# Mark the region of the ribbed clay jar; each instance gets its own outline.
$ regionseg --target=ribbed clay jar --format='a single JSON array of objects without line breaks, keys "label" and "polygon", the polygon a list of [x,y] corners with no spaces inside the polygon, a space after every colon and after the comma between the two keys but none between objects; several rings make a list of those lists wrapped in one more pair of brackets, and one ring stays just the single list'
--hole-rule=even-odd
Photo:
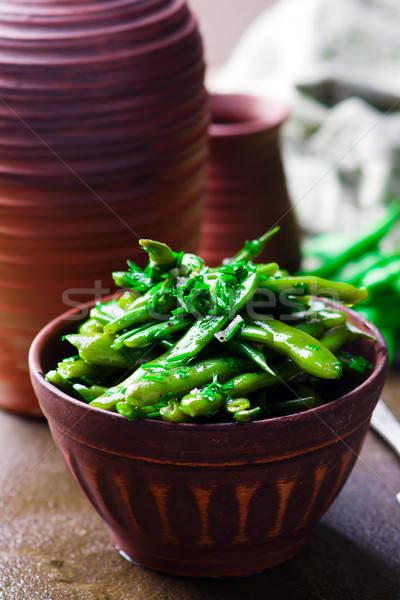
[{"label": "ribbed clay jar", "polygon": [[234,256],[246,240],[250,240],[260,236],[269,229],[279,225],[281,231],[270,240],[259,260],[278,262],[282,268],[294,271],[299,267],[300,257],[299,231],[287,189],[280,148],[280,128],[288,116],[286,107],[278,100],[243,94],[210,94],[211,120],[209,128],[210,152],[207,183],[207,191],[202,228],[200,252],[207,264],[214,266],[220,263],[224,258]]},{"label": "ribbed clay jar", "polygon": [[80,301],[98,298],[112,288],[111,272],[125,267],[126,258],[141,262],[137,241],[141,237],[155,238],[190,252],[197,249],[202,202],[204,193],[207,147],[208,104],[203,82],[204,67],[202,43],[196,21],[184,0],[6,0],[0,4],[0,333],[0,406],[31,415],[40,412],[29,382],[27,360],[29,344],[37,331],[51,318]]}]

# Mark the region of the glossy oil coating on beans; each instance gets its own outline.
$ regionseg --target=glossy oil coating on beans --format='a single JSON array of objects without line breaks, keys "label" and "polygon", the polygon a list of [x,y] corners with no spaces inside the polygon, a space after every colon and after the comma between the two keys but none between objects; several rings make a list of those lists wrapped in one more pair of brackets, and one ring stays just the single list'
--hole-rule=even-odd
[{"label": "glossy oil coating on beans", "polygon": [[140,240],[140,244],[150,259],[144,270],[128,260],[128,270],[114,273],[115,283],[126,290],[116,299],[98,303],[75,333],[64,336],[70,355],[45,376],[51,383],[75,398],[101,409],[118,412],[128,419],[159,419],[176,423],[199,423],[232,421],[242,423],[311,409],[330,400],[368,375],[372,367],[368,362],[343,350],[345,344],[365,334],[349,322],[344,311],[331,308],[323,296],[333,298],[351,306],[367,297],[365,289],[326,280],[316,276],[292,277],[275,263],[259,264],[254,261],[272,235],[278,233],[277,228],[248,243],[236,255],[216,268],[210,268],[196,255],[173,251],[163,243],[152,240]]}]

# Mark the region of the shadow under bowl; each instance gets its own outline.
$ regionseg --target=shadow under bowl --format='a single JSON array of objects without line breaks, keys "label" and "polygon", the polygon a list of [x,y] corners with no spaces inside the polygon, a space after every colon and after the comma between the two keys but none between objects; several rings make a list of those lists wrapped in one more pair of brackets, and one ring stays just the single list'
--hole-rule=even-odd
[{"label": "shadow under bowl", "polygon": [[376,341],[365,338],[352,349],[372,362],[374,370],[364,382],[349,393],[325,405],[298,414],[241,424],[176,424],[153,420],[129,421],[120,415],[91,407],[64,394],[45,380],[44,374],[68,353],[67,343],[60,340],[63,335],[76,329],[80,321],[80,309],[74,309],[52,321],[37,335],[30,349],[29,363],[33,385],[57,446],[82,490],[109,528],[118,548],[125,557],[143,566],[181,576],[223,577],[250,574],[272,567],[296,555],[308,544],[315,526],[342,488],[356,461],[368,430],[371,415],[384,384],[388,361],[386,344],[378,330],[350,309],[348,315],[352,322],[375,337]]}]

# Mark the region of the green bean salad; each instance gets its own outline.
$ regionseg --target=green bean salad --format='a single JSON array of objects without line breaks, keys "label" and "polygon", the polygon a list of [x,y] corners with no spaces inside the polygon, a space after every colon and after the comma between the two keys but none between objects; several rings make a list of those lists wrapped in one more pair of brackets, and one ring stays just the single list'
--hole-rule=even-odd
[{"label": "green bean salad", "polygon": [[173,251],[163,243],[147,239],[140,240],[139,244],[149,254],[145,270],[128,260],[128,270],[113,273],[114,280],[121,289],[119,295],[97,303],[75,333],[63,337],[75,353],[58,363],[57,368],[45,374],[47,380],[71,396],[95,407],[119,413],[130,420],[155,419],[173,422],[200,423],[233,421],[241,423],[299,412],[327,403],[355,386],[371,372],[372,366],[366,360],[342,349],[347,343],[370,335],[349,322],[345,311],[331,306],[327,298],[351,307],[367,297],[366,289],[313,276],[291,276],[276,263],[258,263],[254,262],[278,227],[257,239],[247,242],[237,255],[215,268],[209,268],[198,255]]}]

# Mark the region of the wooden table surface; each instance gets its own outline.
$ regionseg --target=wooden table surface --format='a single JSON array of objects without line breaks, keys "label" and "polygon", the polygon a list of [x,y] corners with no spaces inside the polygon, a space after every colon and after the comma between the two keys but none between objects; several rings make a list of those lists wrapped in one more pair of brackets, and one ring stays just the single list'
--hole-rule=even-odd
[{"label": "wooden table surface", "polygon": [[[179,578],[155,572],[132,565],[120,556],[115,548],[106,528],[77,487],[54,445],[45,421],[27,419],[0,411],[1,490],[0,495],[0,599],[5,600],[56,600],[60,599],[85,600],[242,600],[244,596],[250,600],[354,600],[400,600],[400,506],[395,494],[400,491],[400,459],[370,430],[358,461],[346,485],[316,529],[309,547],[294,559],[267,572],[247,578],[216,580]],[[391,371],[382,396],[400,419],[400,371]]]}]

